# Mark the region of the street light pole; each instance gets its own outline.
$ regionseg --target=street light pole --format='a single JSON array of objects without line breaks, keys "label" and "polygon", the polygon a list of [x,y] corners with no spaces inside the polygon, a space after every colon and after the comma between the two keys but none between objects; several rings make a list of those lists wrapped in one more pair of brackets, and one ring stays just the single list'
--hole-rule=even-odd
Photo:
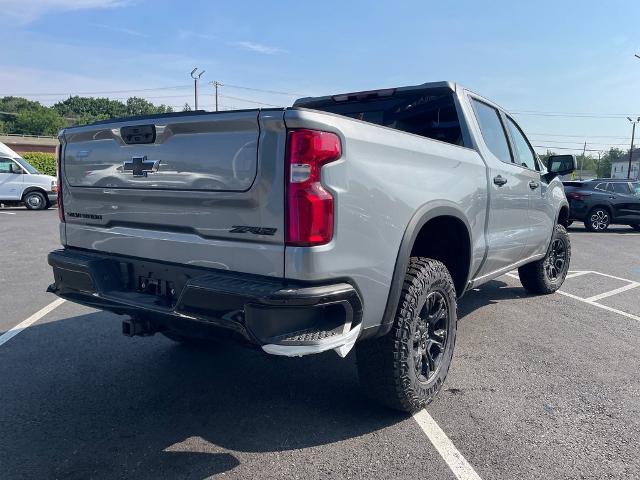
[{"label": "street light pole", "polygon": [[637,123],[640,122],[640,117],[639,117],[634,121],[632,118],[628,117],[627,118],[632,124],[632,133],[630,149],[629,151],[628,170],[627,178],[630,179],[633,150],[635,132],[635,128]]},{"label": "street light pole", "polygon": [[198,82],[200,78],[205,72],[204,70],[202,71],[198,74],[197,72],[198,68],[197,67],[192,70],[190,74],[193,79],[194,79],[194,100],[195,110],[198,110]]}]

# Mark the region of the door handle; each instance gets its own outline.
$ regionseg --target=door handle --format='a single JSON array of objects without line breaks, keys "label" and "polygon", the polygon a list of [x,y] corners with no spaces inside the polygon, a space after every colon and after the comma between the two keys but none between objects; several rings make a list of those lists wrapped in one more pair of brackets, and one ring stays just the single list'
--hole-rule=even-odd
[{"label": "door handle", "polygon": [[500,187],[506,184],[508,180],[500,175],[497,175],[497,176],[493,178],[493,183],[498,186]]},{"label": "door handle", "polygon": [[529,182],[529,185],[530,189],[534,190],[538,188],[539,187],[539,183],[533,180]]},{"label": "door handle", "polygon": [[610,199],[616,199],[616,196],[610,195],[612,196],[609,196]]}]

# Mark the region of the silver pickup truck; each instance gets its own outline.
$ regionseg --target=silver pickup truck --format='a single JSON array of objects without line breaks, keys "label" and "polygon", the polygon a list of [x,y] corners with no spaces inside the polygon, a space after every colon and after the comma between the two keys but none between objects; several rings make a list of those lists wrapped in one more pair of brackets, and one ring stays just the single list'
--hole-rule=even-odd
[{"label": "silver pickup truck", "polygon": [[507,111],[452,82],[437,83],[298,100],[291,108],[166,114],[109,121],[67,129],[60,133],[59,184],[60,235],[63,248],[48,255],[55,279],[49,290],[68,300],[128,316],[122,327],[127,336],[159,333],[185,344],[223,338],[234,339],[273,355],[299,356],[333,350],[345,357],[354,346],[361,383],[370,397],[392,408],[413,412],[428,403],[441,387],[450,366],[456,336],[457,300],[466,291],[516,268],[527,291],[544,295],[559,289],[569,269],[570,241],[562,224],[568,219],[568,205],[559,177],[576,168],[573,156],[554,156],[543,166],[520,128]]}]

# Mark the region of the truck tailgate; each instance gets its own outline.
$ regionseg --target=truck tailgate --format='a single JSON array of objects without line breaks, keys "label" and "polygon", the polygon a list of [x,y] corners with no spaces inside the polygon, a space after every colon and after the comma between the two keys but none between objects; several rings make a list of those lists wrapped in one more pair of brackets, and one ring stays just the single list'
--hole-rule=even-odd
[{"label": "truck tailgate", "polygon": [[90,125],[66,130],[61,137],[62,148],[61,171],[65,220],[63,236],[68,246],[177,263],[273,276],[283,276],[284,238],[283,234],[284,156],[286,137],[282,110],[253,110],[233,112],[173,114]]}]

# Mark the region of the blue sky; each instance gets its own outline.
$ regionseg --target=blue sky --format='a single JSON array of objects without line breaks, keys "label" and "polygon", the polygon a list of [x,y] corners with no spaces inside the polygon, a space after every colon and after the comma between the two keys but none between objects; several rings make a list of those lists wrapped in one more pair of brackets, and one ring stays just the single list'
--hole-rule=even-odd
[{"label": "blue sky", "polygon": [[[318,95],[452,79],[516,112],[549,112],[595,114],[597,118],[516,113],[516,117],[535,144],[571,148],[586,140],[590,149],[605,149],[611,144],[628,143],[631,127],[622,114],[640,115],[640,60],[632,55],[640,52],[640,3],[627,1],[450,2],[410,1],[382,2],[226,1],[112,0],[0,0],[1,39],[4,46],[0,54],[0,94],[25,94],[48,105],[72,93],[189,86],[189,71],[196,66],[206,70],[201,83],[201,107],[213,109],[210,81],[217,80],[230,85],[311,95]],[[250,108],[257,102],[289,106],[296,97],[229,87],[222,87],[220,102],[227,107]],[[116,98],[138,95],[159,103],[177,106],[193,102],[189,87],[101,95]]]}]

